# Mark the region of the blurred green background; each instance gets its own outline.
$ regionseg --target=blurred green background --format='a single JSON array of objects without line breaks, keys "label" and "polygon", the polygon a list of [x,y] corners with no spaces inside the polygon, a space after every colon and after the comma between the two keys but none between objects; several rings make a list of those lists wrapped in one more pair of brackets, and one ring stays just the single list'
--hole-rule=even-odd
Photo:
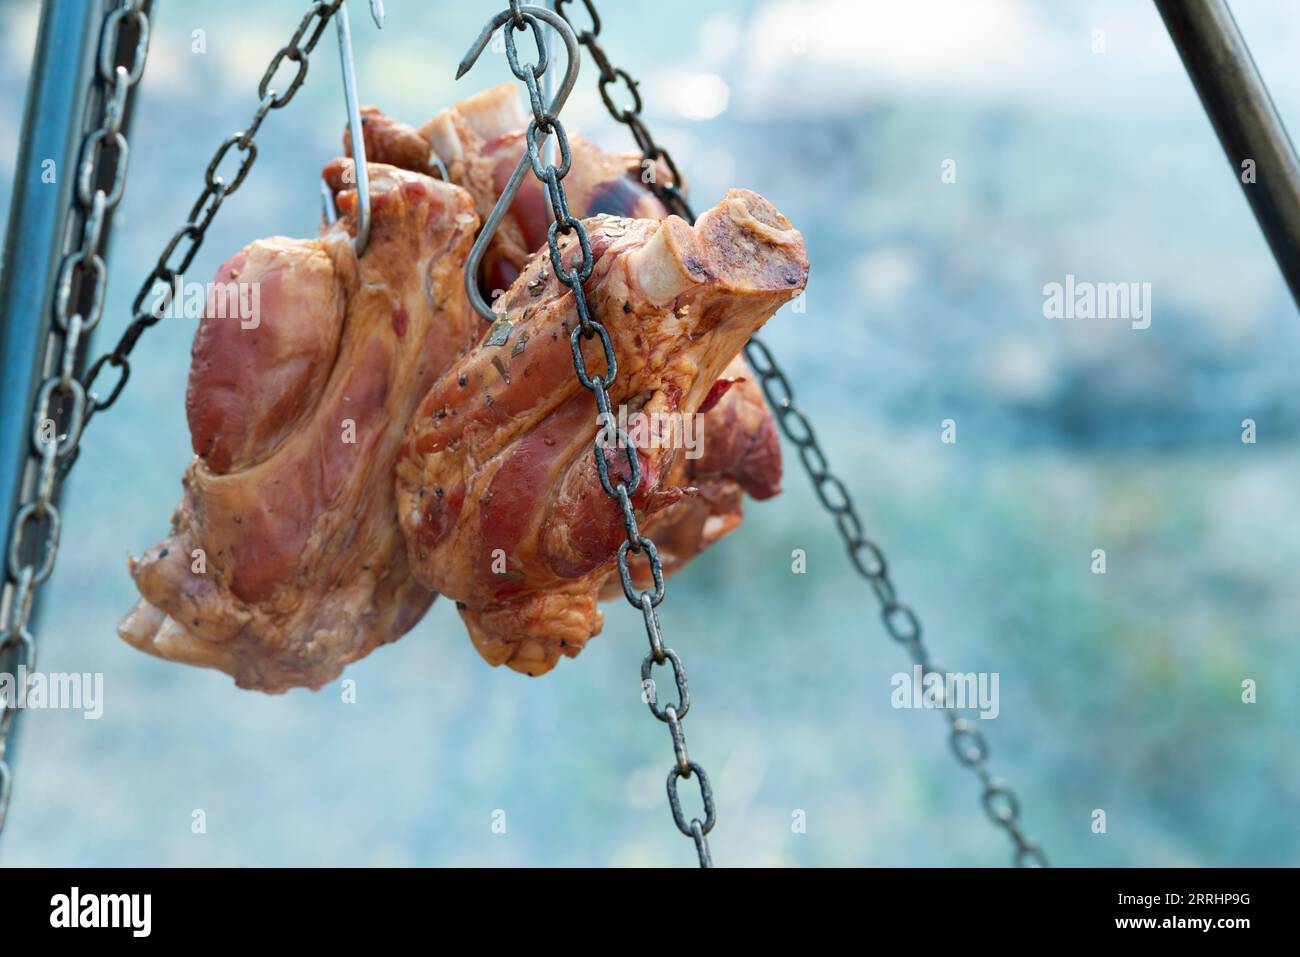
[{"label": "blurred green background", "polygon": [[[999,672],[1002,713],[982,725],[995,769],[1022,797],[1024,825],[1058,865],[1290,865],[1300,857],[1297,670],[1300,429],[1296,312],[1152,5],[1141,0],[950,0],[606,3],[602,38],[613,60],[640,79],[650,125],[687,173],[700,209],[737,184],[767,195],[805,234],[813,267],[805,314],[783,310],[765,330],[926,628],[934,655],[951,669]],[[273,698],[235,689],[228,676],[151,659],[117,640],[113,628],[134,599],[124,560],[163,536],[190,452],[182,402],[193,321],[164,321],[140,342],[130,389],[93,427],[65,496],[63,543],[38,624],[43,670],[105,673],[105,717],[29,712],[3,857],[7,864],[315,864],[679,865],[694,859],[665,806],[670,737],[640,701],[641,619],[622,603],[608,605],[605,632],[578,658],[538,681],[488,667],[473,650],[451,605],[441,601],[411,635],[348,669],[359,701],[343,704],[338,685]],[[888,637],[793,457],[782,497],[749,507],[744,527],[671,582],[661,616],[670,643],[687,661],[694,701],[687,724],[692,753],[711,773],[719,805],[714,858],[725,865],[986,865],[1009,861],[1010,843],[984,819],[978,782],[953,762],[939,715],[890,707],[891,676],[909,663]],[[307,4],[160,0],[131,140],[130,180],[117,223],[102,344],[124,328],[134,290],[195,199],[211,151],[253,114],[263,68]],[[187,279],[208,281],[224,258],[257,236],[313,234],[319,217],[318,169],[339,150],[344,108],[332,29],[314,53],[308,83],[291,106],[266,119],[253,174],[221,211]],[[454,83],[455,63],[498,3],[390,1],[381,33],[354,0],[352,21],[361,98],[413,123],[510,73],[497,54]],[[1285,118],[1300,125],[1300,8],[1285,0],[1238,0],[1233,7]],[[0,11],[0,215],[7,212],[39,5],[8,0]],[[1151,282],[1153,324],[1043,318],[1043,286],[1070,273],[1087,280]],[[633,145],[604,115],[587,61],[565,122],[613,150]],[[1242,444],[1240,421],[1257,419],[1259,443]],[[1092,549],[1106,549],[1108,574],[1090,573]],[[957,444],[940,443],[940,420],[957,421]],[[1240,702],[1245,678],[1259,682],[1258,704]],[[807,550],[807,574],[790,573],[794,548]],[[206,811],[207,834],[191,834],[192,810]],[[1095,808],[1107,811],[1108,833],[1091,832]],[[939,177],[946,159],[957,161],[957,183]]]}]

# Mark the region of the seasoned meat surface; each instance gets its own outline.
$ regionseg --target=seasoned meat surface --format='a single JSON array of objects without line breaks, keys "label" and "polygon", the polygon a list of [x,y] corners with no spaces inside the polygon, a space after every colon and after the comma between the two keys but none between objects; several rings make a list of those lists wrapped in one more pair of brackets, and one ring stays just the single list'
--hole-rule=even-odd
[{"label": "seasoned meat surface", "polygon": [[[778,430],[762,393],[742,355],[737,355],[726,367],[699,409],[702,455],[678,456],[670,484],[698,490],[649,517],[642,530],[657,543],[665,575],[674,574],[705,548],[736,529],[743,518],[744,496],[763,500],[779,493],[782,467]],[[473,194],[479,215],[486,219],[525,148],[525,120],[514,85],[507,83],[490,88],[438,113],[418,130],[367,107],[366,140],[368,155],[421,171],[433,168],[429,156],[438,156],[452,180]],[[602,214],[659,220],[668,212],[646,183],[651,176],[668,177],[666,167],[645,168],[638,156],[610,154],[578,135],[570,134],[571,168],[564,181],[571,211],[580,218]],[[541,185],[529,174],[488,250],[479,286],[491,302],[518,276],[533,253],[544,246],[549,222]],[[637,588],[652,584],[648,561],[634,553],[629,561]],[[622,591],[617,575],[610,576],[601,597],[615,597]]]},{"label": "seasoned meat surface", "polygon": [[[537,253],[496,305],[504,318],[442,376],[417,408],[398,456],[396,497],[413,573],[423,584],[455,600],[476,647],[489,662],[536,675],[551,669],[561,655],[575,656],[601,626],[597,601],[625,532],[619,511],[602,491],[591,448],[598,428],[592,396],[575,378],[570,350],[576,318],[572,293],[553,277],[549,254]],[[618,368],[610,399],[655,424],[655,440],[628,450],[604,449],[612,478],[631,476],[625,455],[636,455],[642,479],[630,502],[646,528],[687,500],[706,513],[733,514],[728,487],[687,485],[680,429],[710,401],[720,408],[719,381],[752,333],[806,284],[808,266],[802,237],[770,203],[748,190],[733,190],[692,227],[675,216],[660,221],[596,215],[585,222],[596,263],[585,288],[593,317],[607,328]],[[761,431],[743,436],[703,436],[704,457],[718,478],[770,495],[776,478],[763,441],[761,409],[742,390],[727,412],[736,425]],[[596,338],[581,345],[591,375],[604,370],[602,345]],[[567,264],[581,254],[571,237],[563,254]],[[687,541],[677,545],[688,558],[700,543]]]},{"label": "seasoned meat surface", "polygon": [[481,330],[462,289],[462,270],[479,223],[469,194],[455,186],[388,165],[369,164],[373,222],[368,249],[358,262],[350,242],[357,207],[350,159],[327,166],[324,176],[336,192],[341,219],[310,241],[277,237],[252,243],[221,266],[217,284],[240,284],[247,308],[232,316],[217,285],[195,336],[186,405],[195,455],[183,478],[184,495],[168,538],[129,563],[141,597],[118,631],[126,641],[165,658],[226,670],[241,687],[277,692],[296,686],[318,687],[337,676],[343,666],[411,629],[436,597],[410,575],[393,497],[393,465],[404,428],[417,401]]}]

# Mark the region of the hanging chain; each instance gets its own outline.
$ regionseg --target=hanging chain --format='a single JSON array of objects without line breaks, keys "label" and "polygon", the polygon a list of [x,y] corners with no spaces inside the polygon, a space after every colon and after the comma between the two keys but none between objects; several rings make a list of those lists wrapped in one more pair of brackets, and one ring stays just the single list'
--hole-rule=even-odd
[{"label": "hanging chain", "polygon": [[[75,200],[84,219],[80,245],[63,259],[55,291],[54,320],[62,336],[51,334],[44,369],[57,371],[45,379],[38,393],[33,418],[33,449],[23,487],[36,490],[16,511],[5,561],[7,573],[0,613],[4,627],[0,653],[13,659],[11,674],[34,672],[36,647],[30,624],[36,589],[50,578],[54,568],[60,532],[60,513],[55,502],[59,486],[77,458],[82,431],[96,412],[111,407],[123,391],[130,373],[129,354],[144,331],[160,321],[171,301],[175,281],[192,262],[219,207],[243,182],[256,157],[255,134],[270,110],[285,107],[305,81],[309,55],[343,0],[314,2],[288,43],[273,56],[258,86],[260,102],[250,126],[224,140],[207,166],[204,189],[184,224],[172,237],[131,305],[133,320],[114,348],[94,361],[80,381],[74,375],[80,350],[102,317],[108,273],[100,249],[104,227],[123,194],[128,166],[128,143],[122,128],[130,92],[143,75],[148,50],[149,21],[141,0],[124,0],[105,17],[98,55],[98,80],[105,92],[99,125],[85,137],[78,165]],[[13,770],[5,758],[19,701],[5,700],[0,718],[0,832],[5,824],[12,787]],[[120,370],[120,378],[105,400],[89,390],[106,363]],[[137,31],[135,48],[129,63],[116,63],[120,36],[128,23]],[[287,59],[295,70],[283,95],[270,89],[271,80]],[[232,181],[228,185],[217,169],[232,148],[242,154]],[[145,300],[160,282],[164,287],[152,308],[145,309]],[[168,264],[180,249],[180,260],[174,267]],[[113,173],[107,189],[102,185],[109,170]]]},{"label": "hanging chain", "polygon": [[[904,647],[925,675],[938,673],[922,638],[922,625],[912,608],[898,599],[882,549],[864,535],[862,523],[843,480],[830,471],[828,460],[806,415],[796,406],[792,387],[770,351],[756,336],[746,344],[745,352],[785,437],[798,448],[800,459],[824,508],[832,515],[856,571],[867,581],[879,602],[881,617],[887,633]],[[629,127],[646,161],[663,162],[672,175],[672,182],[662,184],[653,179],[649,186],[671,212],[692,223],[695,215],[678,187],[682,179],[667,149],[656,144],[640,117],[642,103],[637,82],[624,70],[613,66],[597,40],[602,25],[592,0],[581,0],[591,21],[590,29],[578,31],[563,8],[575,0],[557,0],[557,11],[575,29],[580,43],[587,47],[600,72],[599,91],[609,113],[617,121]],[[1008,784],[992,777],[987,767],[989,748],[983,734],[967,720],[959,717],[945,698],[944,711],[950,726],[950,745],[957,761],[977,775],[984,787],[982,803],[992,823],[1006,831],[1014,845],[1013,863],[1018,866],[1049,866],[1043,850],[1020,830],[1020,801]],[[609,86],[620,79],[633,97],[630,105],[620,109],[609,94]]]},{"label": "hanging chain", "polygon": [[[120,396],[131,374],[129,356],[142,334],[161,320],[172,301],[176,279],[184,273],[200,250],[208,229],[224,200],[235,193],[244,181],[257,157],[255,137],[269,111],[285,107],[301,88],[308,71],[308,58],[343,0],[315,0],[290,39],[272,57],[258,85],[259,104],[248,127],[230,136],[218,147],[205,170],[204,187],[184,223],[172,236],[132,302],[132,321],[111,351],[99,356],[86,372],[86,422],[96,413],[110,408]],[[118,370],[119,378],[105,399],[89,390],[106,364]],[[277,93],[269,84],[286,61],[293,65],[293,74],[284,93]],[[239,153],[238,164],[229,183],[217,172],[232,149]],[[173,267],[169,262],[179,254],[179,259]],[[152,293],[154,302],[145,306]]]},{"label": "hanging chain", "polygon": [[[844,482],[830,471],[828,460],[808,419],[795,403],[792,387],[767,347],[755,338],[746,345],[746,355],[759,380],[770,406],[776,410],[778,422],[785,437],[798,448],[800,458],[823,507],[832,515],[856,571],[868,582],[878,601],[885,631],[905,648],[924,676],[940,673],[922,639],[922,624],[912,608],[898,599],[882,549],[863,534],[863,525]],[[986,764],[989,752],[985,737],[972,723],[958,716],[947,698],[942,703],[950,727],[949,744],[958,763],[976,773],[984,787],[982,803],[991,821],[1008,833],[1015,847],[1013,862],[1018,866],[1047,866],[1046,854],[1020,830],[1020,801],[1009,785],[991,776]]]},{"label": "hanging chain", "polygon": [[[107,12],[101,30],[96,81],[102,94],[95,126],[82,140],[73,199],[83,220],[79,241],[61,260],[53,306],[56,331],[48,336],[43,365],[46,377],[38,390],[33,414],[31,440],[23,483],[25,501],[17,507],[5,555],[6,581],[0,607],[0,621],[4,626],[0,652],[10,663],[4,673],[13,675],[13,689],[36,669],[36,644],[29,625],[36,591],[52,575],[58,546],[61,521],[56,501],[62,466],[74,455],[86,420],[86,392],[75,373],[81,348],[102,317],[108,272],[101,251],[105,227],[123,195],[128,167],[128,144],[123,128],[131,92],[143,73],[149,40],[149,21],[141,0],[124,0]],[[6,758],[21,693],[15,689],[0,713],[0,832],[5,824],[12,787],[12,769]],[[136,43],[128,63],[116,62],[124,27],[135,30]]]},{"label": "hanging chain", "polygon": [[[671,212],[693,223],[694,217],[680,188],[684,181],[668,149],[656,143],[641,117],[642,101],[639,91],[639,83],[624,69],[614,67],[598,41],[601,28],[601,20],[592,0],[581,0],[591,22],[590,28],[580,31],[564,8],[575,0],[556,0],[556,10],[574,29],[580,44],[587,48],[600,73],[598,80],[598,90],[605,107],[614,120],[628,127],[645,161],[655,164],[662,162],[672,178],[667,182],[661,182],[655,174],[648,186]],[[630,104],[620,108],[616,103],[611,87],[621,83],[631,98]]]},{"label": "hanging chain", "polygon": [[[619,504],[627,536],[617,552],[618,573],[627,602],[641,611],[650,648],[641,668],[643,695],[653,715],[669,727],[676,759],[667,779],[667,793],[674,822],[683,835],[693,838],[701,868],[713,866],[707,839],[716,822],[716,809],[709,779],[703,767],[689,757],[682,723],[691,705],[685,668],[679,656],[663,644],[657,610],[665,595],[664,575],[655,543],[640,531],[631,500],[642,482],[638,455],[627,433],[616,427],[609,392],[617,373],[617,360],[608,330],[591,317],[583,285],[593,270],[593,255],[583,223],[571,214],[562,182],[571,165],[570,148],[562,122],[545,108],[538,82],[546,68],[546,53],[538,20],[520,9],[520,0],[509,0],[513,19],[504,28],[506,51],[512,73],[526,85],[533,114],[526,134],[527,150],[534,175],[545,186],[555,217],[549,228],[547,240],[555,276],[571,290],[578,319],[569,339],[577,378],[594,396],[602,429],[593,442],[593,454],[603,492]],[[697,778],[703,802],[705,820],[686,818],[678,793],[678,780]],[[652,675],[654,667],[669,664],[678,693],[678,702],[660,705]],[[582,340],[599,338],[607,367],[604,375],[589,375],[582,350]],[[628,564],[628,554],[646,555],[655,588],[637,591]],[[532,29],[539,57],[536,64],[520,64],[513,33]],[[626,461],[628,477],[612,476],[604,454],[612,434]],[[561,165],[543,164],[539,139],[555,134]],[[559,246],[558,236],[575,234],[582,259],[566,269],[562,255],[574,245]]]}]

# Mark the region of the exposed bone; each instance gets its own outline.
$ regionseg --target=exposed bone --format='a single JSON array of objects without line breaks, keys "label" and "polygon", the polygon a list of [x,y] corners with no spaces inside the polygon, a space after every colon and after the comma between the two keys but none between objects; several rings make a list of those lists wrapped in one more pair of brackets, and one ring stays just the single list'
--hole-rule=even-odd
[{"label": "exposed bone", "polygon": [[705,277],[699,269],[693,275],[687,264],[693,253],[697,267],[700,260],[693,230],[681,219],[674,217],[665,221],[644,247],[629,256],[628,269],[635,284],[652,305],[661,306],[672,301],[688,289],[704,281]]},{"label": "exposed bone", "polygon": [[[574,297],[553,275],[541,278],[550,260],[543,249],[497,301],[508,335],[484,338],[444,375],[415,410],[397,467],[398,503],[413,573],[426,586],[454,599],[476,647],[487,660],[535,676],[551,669],[560,657],[577,655],[600,626],[596,602],[626,534],[618,509],[602,491],[591,451],[596,425],[591,395],[573,376],[569,333],[577,324]],[[725,430],[707,469],[691,474],[674,442],[635,448],[642,480],[630,501],[643,528],[653,528],[657,516],[674,516],[666,531],[671,571],[739,523],[742,481],[758,495],[775,494],[780,469],[773,430],[761,398],[732,363],[753,332],[806,283],[807,263],[801,237],[769,202],[749,191],[734,190],[693,228],[677,217],[659,221],[598,216],[584,221],[592,243],[593,269],[584,289],[590,309],[609,335],[619,370],[610,392],[611,405],[666,418],[658,433],[670,440],[680,433],[679,418],[697,413],[726,369],[735,372],[734,398],[723,394],[710,414]],[[603,368],[602,348],[594,339],[581,348],[590,375]],[[621,475],[622,455],[611,448],[604,453],[612,475]],[[577,254],[571,240],[565,262]]]}]

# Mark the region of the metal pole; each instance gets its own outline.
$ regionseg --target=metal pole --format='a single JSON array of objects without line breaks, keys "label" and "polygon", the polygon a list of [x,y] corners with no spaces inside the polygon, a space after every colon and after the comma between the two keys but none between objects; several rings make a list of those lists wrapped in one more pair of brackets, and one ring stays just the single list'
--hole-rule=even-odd
[{"label": "metal pole", "polygon": [[77,163],[83,138],[87,93],[91,86],[99,29],[103,19],[102,4],[75,0],[45,0],[42,14],[24,114],[0,285],[0,369],[3,373],[3,410],[0,414],[0,507],[4,532],[0,542],[9,542],[13,514],[19,502],[23,474],[32,451],[31,412],[44,371],[42,367],[52,323],[54,287],[62,257],[75,188]]},{"label": "metal pole", "polygon": [[1153,0],[1161,16],[1221,142],[1296,303],[1300,306],[1300,161],[1241,34],[1224,0]]},{"label": "metal pole", "polygon": [[[58,351],[50,348],[52,336],[61,336],[53,322],[55,288],[64,255],[83,234],[83,216],[74,202],[80,158],[89,118],[102,112],[103,89],[94,80],[108,0],[44,0],[30,77],[0,282],[0,370],[3,374],[0,418],[0,527],[3,531],[4,600],[0,602],[0,618],[8,618],[16,591],[11,580],[12,562],[29,563],[38,559],[31,555],[8,555],[17,506],[34,495],[39,471],[32,420],[37,391],[53,370],[51,364]],[[7,734],[0,736],[4,782],[0,782],[0,824],[7,809],[4,800],[11,786],[19,709],[5,714]],[[6,643],[0,651],[0,672],[15,673],[23,651]],[[96,249],[103,259],[112,217],[99,230]],[[120,122],[123,130],[129,126],[132,100],[128,99]],[[147,16],[151,4],[146,0],[142,7]],[[73,373],[80,375],[80,356]],[[119,45],[131,31],[123,31]],[[89,342],[81,342],[82,356]]]}]

